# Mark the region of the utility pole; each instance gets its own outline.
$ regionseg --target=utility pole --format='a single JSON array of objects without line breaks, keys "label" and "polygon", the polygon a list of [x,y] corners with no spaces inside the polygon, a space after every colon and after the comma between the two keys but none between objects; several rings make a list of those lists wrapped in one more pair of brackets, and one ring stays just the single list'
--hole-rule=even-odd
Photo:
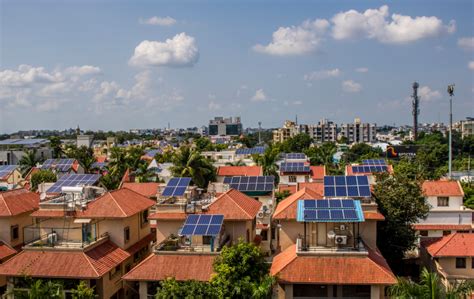
[{"label": "utility pole", "polygon": [[450,84],[452,85],[448,85],[447,91],[450,97],[450,117],[449,122],[450,120],[449,129],[449,179],[452,179],[452,99],[454,95],[454,88],[455,84]]},{"label": "utility pole", "polygon": [[418,116],[420,112],[419,109],[419,98],[417,92],[419,85],[417,82],[414,82],[412,86],[413,88],[413,93],[412,97],[413,99],[412,104],[413,124],[413,140],[415,141],[417,140],[418,130]]},{"label": "utility pole", "polygon": [[258,143],[260,146],[261,142],[261,123],[262,125],[261,121],[258,122],[259,127],[259,131],[258,134],[259,132],[258,138],[259,136],[259,143]]}]

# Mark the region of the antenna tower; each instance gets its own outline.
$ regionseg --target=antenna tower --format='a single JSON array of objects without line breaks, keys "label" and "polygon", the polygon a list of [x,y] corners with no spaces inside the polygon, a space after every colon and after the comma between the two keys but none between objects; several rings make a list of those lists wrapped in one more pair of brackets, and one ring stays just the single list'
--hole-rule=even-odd
[{"label": "antenna tower", "polygon": [[417,82],[414,82],[412,86],[413,88],[413,92],[412,99],[413,97],[412,105],[413,111],[412,109],[413,119],[413,140],[415,141],[417,140],[418,126],[418,116],[420,112],[419,107],[419,98],[417,92],[419,85]]}]

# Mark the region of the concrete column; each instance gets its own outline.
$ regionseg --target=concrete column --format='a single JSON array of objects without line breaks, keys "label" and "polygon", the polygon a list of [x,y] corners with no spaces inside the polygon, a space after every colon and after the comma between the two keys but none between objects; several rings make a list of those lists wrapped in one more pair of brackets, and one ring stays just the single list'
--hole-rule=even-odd
[{"label": "concrete column", "polygon": [[382,287],[378,285],[371,285],[371,293],[370,298],[373,299],[380,299],[381,297],[381,289]]},{"label": "concrete column", "polygon": [[291,284],[286,284],[285,287],[285,299],[293,299],[293,285]]},{"label": "concrete column", "polygon": [[147,299],[147,282],[145,281],[140,281],[139,284],[139,298],[142,299]]}]

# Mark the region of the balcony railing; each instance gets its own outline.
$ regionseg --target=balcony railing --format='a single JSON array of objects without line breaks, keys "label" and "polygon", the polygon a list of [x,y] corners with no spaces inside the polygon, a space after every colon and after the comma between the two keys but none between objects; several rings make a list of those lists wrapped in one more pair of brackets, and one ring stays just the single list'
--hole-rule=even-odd
[{"label": "balcony railing", "polygon": [[71,227],[69,228],[65,227],[61,228],[53,227],[44,227],[30,226],[24,228],[24,241],[26,248],[84,248],[108,236],[107,234],[97,235],[96,226],[94,223],[86,229],[82,227]]},{"label": "balcony railing", "polygon": [[318,254],[325,255],[341,255],[347,254],[354,255],[368,255],[368,249],[364,246],[363,242],[359,242],[356,246],[352,246],[348,244],[344,244],[332,246],[322,246],[307,244],[307,246],[303,246],[303,240],[298,237],[296,244],[297,250],[297,254],[306,255],[314,255]]},{"label": "balcony railing", "polygon": [[170,236],[166,239],[160,243],[156,244],[154,251],[158,253],[163,252],[170,252],[191,253],[213,253],[217,252],[218,243],[213,247],[208,244],[193,244],[181,237]]}]

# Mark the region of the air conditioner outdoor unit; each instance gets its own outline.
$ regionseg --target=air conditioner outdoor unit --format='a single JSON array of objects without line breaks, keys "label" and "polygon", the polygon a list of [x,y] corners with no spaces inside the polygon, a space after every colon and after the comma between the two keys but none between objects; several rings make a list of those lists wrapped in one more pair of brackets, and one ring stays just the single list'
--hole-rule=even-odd
[{"label": "air conditioner outdoor unit", "polygon": [[343,245],[347,244],[347,236],[341,235],[336,235],[335,238],[335,243],[339,245]]}]

